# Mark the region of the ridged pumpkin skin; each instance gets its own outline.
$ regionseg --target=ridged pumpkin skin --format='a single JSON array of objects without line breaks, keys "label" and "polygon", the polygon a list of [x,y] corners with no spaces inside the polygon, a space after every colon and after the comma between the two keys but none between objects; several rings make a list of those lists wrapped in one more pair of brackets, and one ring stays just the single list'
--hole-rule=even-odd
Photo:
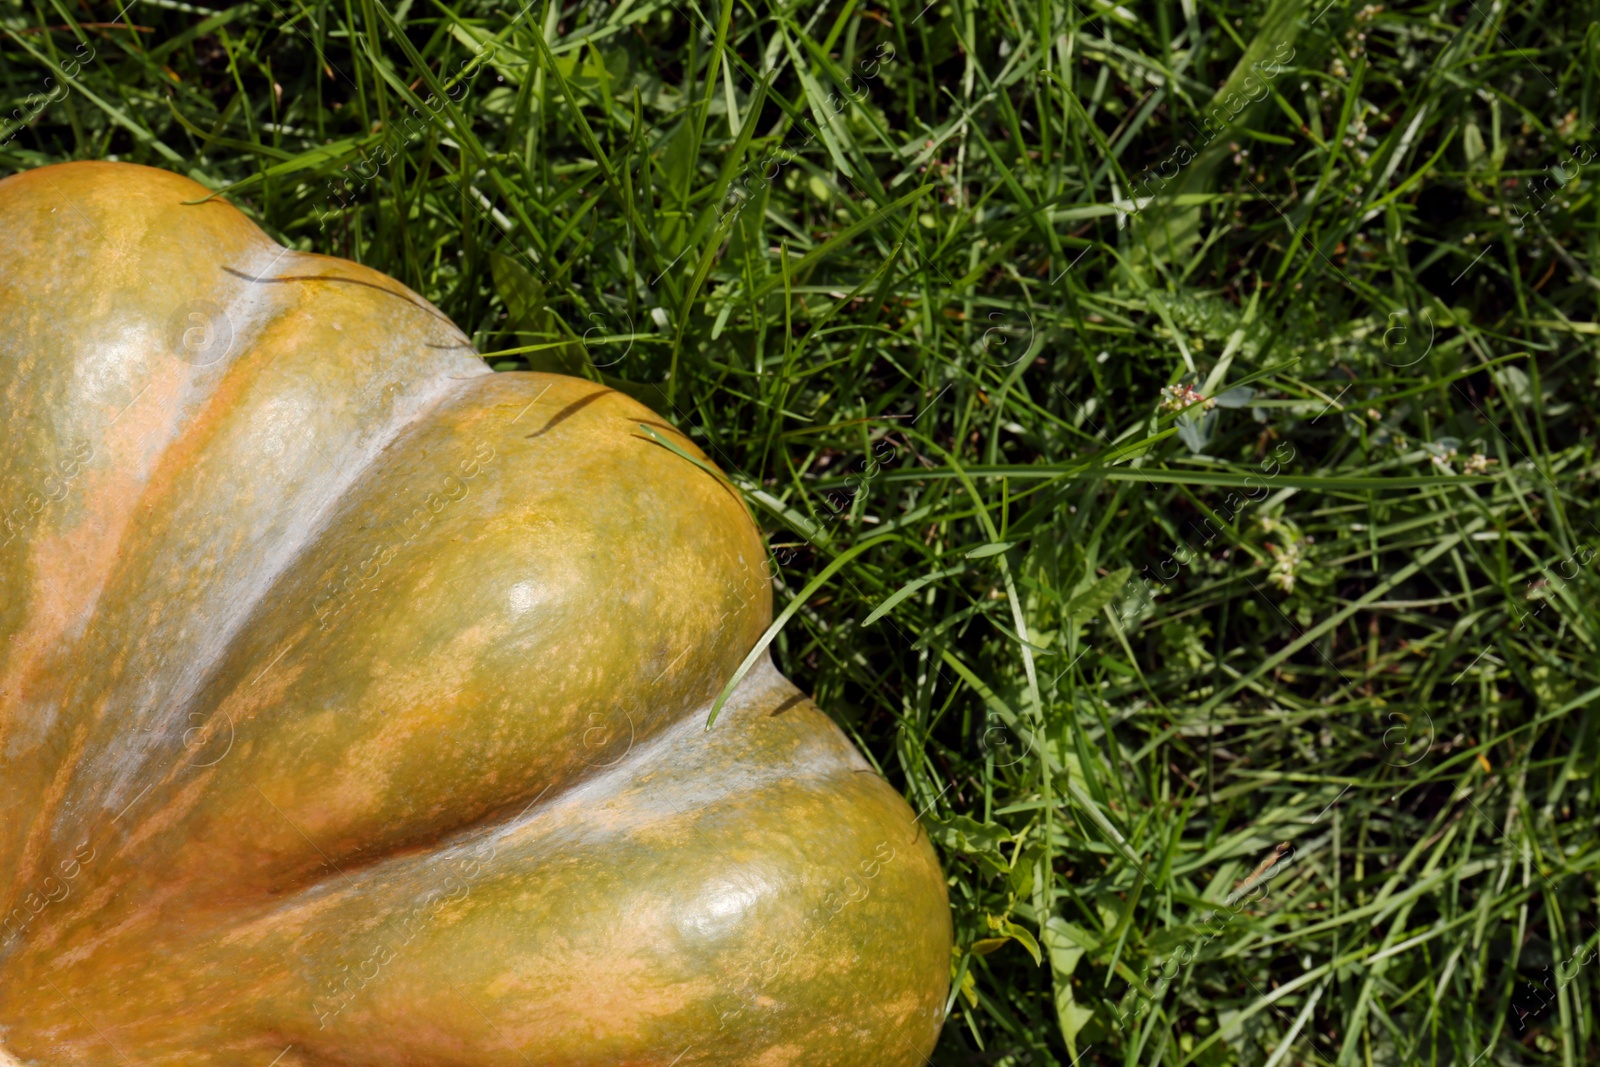
[{"label": "ridged pumpkin skin", "polygon": [[951,933],[943,874],[911,810],[822,713],[763,660],[707,731],[709,704],[771,620],[760,535],[729,485],[683,457],[699,449],[644,407],[584,379],[489,371],[459,329],[400,283],[347,261],[283,250],[231,206],[184,177],[134,165],[75,162],[0,180],[0,955],[0,1059],[55,1065],[536,1065],[916,1065],[933,1048],[948,988]]}]

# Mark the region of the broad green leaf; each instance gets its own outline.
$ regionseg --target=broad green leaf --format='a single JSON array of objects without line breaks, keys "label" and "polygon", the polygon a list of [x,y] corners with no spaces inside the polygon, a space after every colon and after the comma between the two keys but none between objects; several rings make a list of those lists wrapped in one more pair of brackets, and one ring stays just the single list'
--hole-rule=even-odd
[{"label": "broad green leaf", "polygon": [[1087,589],[1070,598],[1062,613],[1069,618],[1093,617],[1115,599],[1132,572],[1131,566],[1125,566],[1098,579]]},{"label": "broad green leaf", "polygon": [[1087,950],[1096,946],[1095,940],[1087,932],[1057,916],[1049,916],[1041,932],[1043,941],[1050,959],[1055,1008],[1059,1027],[1070,1052],[1076,1057],[1076,1036],[1093,1015],[1093,1009],[1080,1005],[1076,1002],[1071,980],[1076,967]]},{"label": "broad green leaf", "polygon": [[1034,960],[1035,965],[1041,965],[1043,961],[1039,944],[1032,934],[1014,921],[1007,920],[1000,925],[998,929],[1023,946]]}]

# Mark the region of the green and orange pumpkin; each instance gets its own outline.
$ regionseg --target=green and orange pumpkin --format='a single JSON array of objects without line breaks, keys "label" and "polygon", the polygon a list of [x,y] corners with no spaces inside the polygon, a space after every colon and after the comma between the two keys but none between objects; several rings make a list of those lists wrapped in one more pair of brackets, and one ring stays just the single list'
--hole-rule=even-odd
[{"label": "green and orange pumpkin", "polygon": [[911,809],[820,711],[762,659],[707,729],[710,705],[771,621],[770,591],[761,536],[735,494],[690,440],[634,400],[581,378],[490,371],[452,322],[400,283],[351,262],[280,248],[237,210],[187,178],[133,165],[74,162],[0,180],[0,1050],[21,1064],[168,1066],[920,1065],[940,1030],[949,980],[951,929],[943,875]]}]

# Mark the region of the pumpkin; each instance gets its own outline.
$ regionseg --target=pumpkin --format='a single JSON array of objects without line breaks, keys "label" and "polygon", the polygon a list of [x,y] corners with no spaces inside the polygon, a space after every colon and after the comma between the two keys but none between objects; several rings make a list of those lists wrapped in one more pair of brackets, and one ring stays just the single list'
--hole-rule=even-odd
[{"label": "pumpkin", "polygon": [[909,1065],[924,1062],[944,1017],[953,939],[943,875],[914,813],[827,716],[761,659],[712,718],[716,698],[771,622],[770,583],[761,535],[733,489],[692,441],[633,399],[579,377],[491,372],[448,318],[399,282],[348,261],[287,250],[194,181],[126,163],[70,163],[21,173],[0,188],[0,1016],[0,1046],[18,1063],[178,1065]]}]

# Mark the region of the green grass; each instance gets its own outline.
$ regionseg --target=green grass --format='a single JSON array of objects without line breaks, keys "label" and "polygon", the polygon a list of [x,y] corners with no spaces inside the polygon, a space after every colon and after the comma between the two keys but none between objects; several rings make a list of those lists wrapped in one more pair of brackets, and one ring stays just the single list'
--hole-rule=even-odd
[{"label": "green grass", "polygon": [[649,0],[498,7],[478,0],[264,0],[216,10],[173,0],[104,4],[4,0],[0,87],[23,121],[0,130],[4,172],[75,158],[121,158],[179,170],[222,192],[289,246],[355,258],[406,281],[463,326],[497,367],[563,369],[622,384],[691,434],[734,480],[771,536],[780,608],[795,608],[773,650],[920,809],[948,869],[958,934],[957,989],[935,1063],[1478,1065],[1600,1063],[1596,829],[1600,614],[1596,599],[1597,213],[1592,171],[1599,34],[1594,3],[1314,4],[846,0],[826,6]]}]

